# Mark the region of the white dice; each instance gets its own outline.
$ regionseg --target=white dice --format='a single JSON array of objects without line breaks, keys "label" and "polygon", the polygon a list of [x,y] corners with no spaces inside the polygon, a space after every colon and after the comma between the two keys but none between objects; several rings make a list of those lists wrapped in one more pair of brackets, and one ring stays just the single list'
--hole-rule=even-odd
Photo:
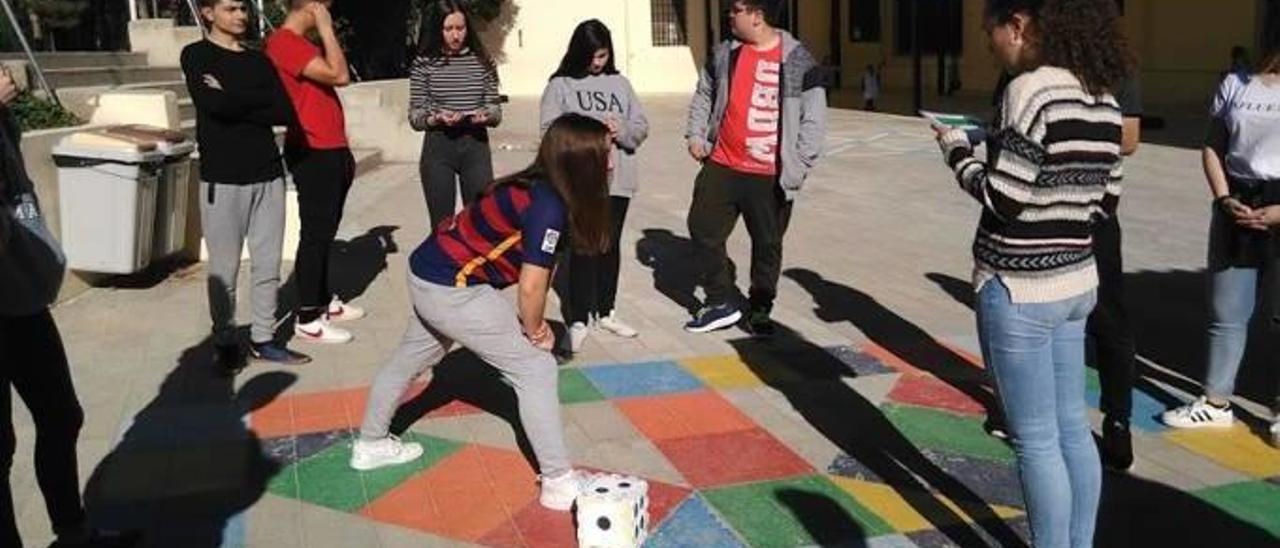
[{"label": "white dice", "polygon": [[577,500],[577,535],[579,546],[583,548],[638,548],[647,537],[648,511],[647,482],[639,478],[610,474],[600,474],[589,479]]}]

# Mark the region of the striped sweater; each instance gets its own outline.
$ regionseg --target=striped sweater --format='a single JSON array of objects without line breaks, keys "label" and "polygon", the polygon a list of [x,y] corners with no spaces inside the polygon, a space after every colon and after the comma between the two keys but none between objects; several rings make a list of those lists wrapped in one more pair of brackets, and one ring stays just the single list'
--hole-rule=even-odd
[{"label": "striped sweater", "polygon": [[1043,67],[1015,78],[1006,90],[984,161],[975,157],[963,130],[948,131],[941,139],[943,150],[963,189],[984,206],[973,247],[975,292],[997,275],[1006,284],[1015,303],[1051,302],[1080,295],[1098,286],[1092,246],[1091,225],[1095,219],[1113,214],[1119,199],[1121,177],[1121,110],[1111,94],[1090,95],[1072,73],[1061,68]]},{"label": "striped sweater", "polygon": [[467,113],[483,109],[488,116],[487,126],[495,126],[500,123],[502,113],[498,98],[498,76],[494,66],[465,49],[461,54],[434,58],[419,56],[412,63],[410,75],[410,97],[409,122],[415,130],[422,131],[431,126],[428,122],[429,115],[443,111]]}]

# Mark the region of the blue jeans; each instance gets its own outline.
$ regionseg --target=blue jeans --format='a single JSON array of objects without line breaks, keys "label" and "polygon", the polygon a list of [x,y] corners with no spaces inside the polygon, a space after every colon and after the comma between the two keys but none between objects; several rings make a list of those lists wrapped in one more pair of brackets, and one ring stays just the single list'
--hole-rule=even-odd
[{"label": "blue jeans", "polygon": [[[1208,256],[1209,272],[1209,292],[1208,359],[1205,382],[1205,395],[1214,400],[1226,400],[1234,394],[1236,380],[1247,346],[1250,321],[1263,294],[1262,289],[1265,274],[1272,274],[1264,267],[1241,265],[1232,261],[1230,249],[1231,232],[1237,230],[1216,210],[1210,232]],[[1275,411],[1280,419],[1280,387],[1277,387]]]},{"label": "blue jeans", "polygon": [[1092,547],[1101,487],[1101,465],[1086,415],[1085,394],[1085,322],[1096,302],[1096,291],[1049,303],[1013,303],[1005,284],[997,278],[986,283],[977,294],[978,327],[984,360],[996,385],[1013,441],[1034,545],[1038,548]]}]

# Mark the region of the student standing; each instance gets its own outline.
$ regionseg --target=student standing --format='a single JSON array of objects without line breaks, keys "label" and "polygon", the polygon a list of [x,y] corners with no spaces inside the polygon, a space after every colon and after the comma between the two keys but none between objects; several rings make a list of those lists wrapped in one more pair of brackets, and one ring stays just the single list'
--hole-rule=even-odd
[{"label": "student standing", "polygon": [[609,209],[611,246],[604,254],[597,256],[574,254],[569,259],[569,293],[565,309],[565,321],[569,324],[570,346],[576,353],[586,337],[591,324],[620,337],[629,338],[637,336],[638,332],[615,315],[621,259],[620,239],[628,208],[639,182],[637,150],[647,138],[649,125],[643,109],[628,79],[617,71],[610,30],[601,21],[593,19],[577,25],[558,70],[551,77],[542,95],[540,114],[542,132],[564,113],[580,114],[599,120],[609,128],[615,167],[611,175]]}]

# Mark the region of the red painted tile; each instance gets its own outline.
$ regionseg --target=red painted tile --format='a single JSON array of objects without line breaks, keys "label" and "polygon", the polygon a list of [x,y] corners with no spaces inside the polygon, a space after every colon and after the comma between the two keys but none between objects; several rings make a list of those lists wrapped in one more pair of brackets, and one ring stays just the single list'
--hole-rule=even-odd
[{"label": "red painted tile", "polygon": [[575,524],[571,513],[551,510],[544,507],[537,501],[533,501],[515,515],[513,522],[525,546],[540,548],[572,547],[577,545]]},{"label": "red painted tile", "polygon": [[295,419],[317,416],[336,415],[345,414],[343,391],[326,391],[294,395],[290,397],[293,408],[293,415]]},{"label": "red painted tile", "polygon": [[889,350],[873,342],[867,342],[862,346],[862,351],[880,361],[886,365],[902,373],[923,373],[921,370],[905,361]]},{"label": "red painted tile", "polygon": [[813,468],[783,444],[762,429],[757,428],[745,431],[655,442],[659,449],[696,489],[736,483],[782,478],[813,472]]},{"label": "red painted tile", "polygon": [[509,523],[514,512],[522,509],[537,497],[534,475],[521,455],[514,452],[478,446],[468,446],[399,486],[365,507],[360,513],[376,520],[408,527],[451,538],[474,542]]},{"label": "red painted tile", "polygon": [[617,408],[650,440],[667,440],[747,430],[758,427],[753,421],[716,393],[708,391],[637,398],[614,401]]},{"label": "red painted tile", "polygon": [[485,413],[484,410],[462,401],[454,400],[445,405],[433,410],[426,415],[426,418],[437,418],[470,415]]},{"label": "red painted tile", "polygon": [[523,548],[525,545],[520,532],[513,521],[507,520],[496,528],[485,535],[478,540],[477,544],[488,547],[501,548]]},{"label": "red painted tile", "polygon": [[333,415],[324,415],[301,417],[295,418],[293,425],[293,434],[304,434],[349,429],[358,425],[358,422],[354,422],[344,413]]},{"label": "red painted tile", "polygon": [[932,376],[920,375],[903,375],[888,396],[895,402],[950,411],[955,413],[971,415],[983,415],[987,412],[981,404],[951,385]]}]

